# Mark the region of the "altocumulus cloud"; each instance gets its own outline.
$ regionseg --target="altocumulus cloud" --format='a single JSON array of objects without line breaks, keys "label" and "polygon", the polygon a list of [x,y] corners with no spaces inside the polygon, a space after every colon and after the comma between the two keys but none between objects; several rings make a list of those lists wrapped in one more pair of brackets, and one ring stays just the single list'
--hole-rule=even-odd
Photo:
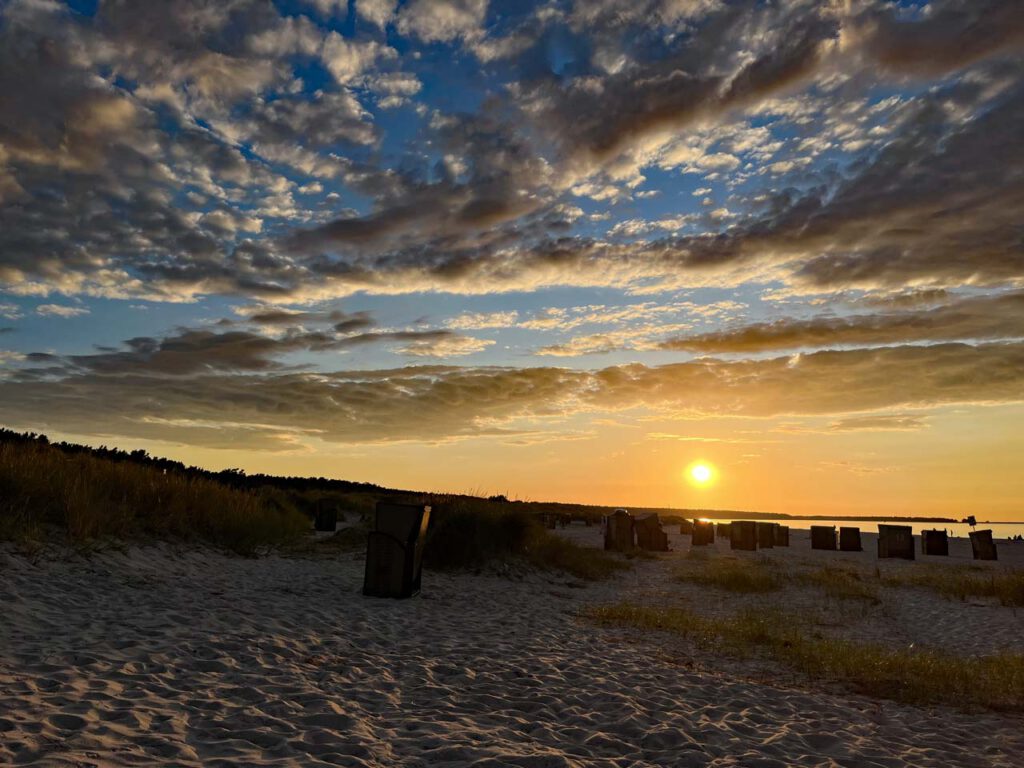
[{"label": "altocumulus cloud", "polygon": [[[1024,23],[1013,3],[944,1],[917,15],[880,3],[721,4],[708,2],[562,3],[521,14],[494,30],[483,30],[490,11],[486,0],[354,4],[362,32],[348,39],[324,24],[342,7],[285,16],[270,2],[238,0],[212,8],[192,0],[147,4],[103,2],[91,17],[57,4],[15,0],[4,5],[0,49],[0,279],[10,291],[182,300],[209,293],[232,293],[275,301],[337,297],[361,290],[385,293],[440,290],[468,293],[529,289],[545,285],[683,286],[750,279],[771,266],[774,279],[820,288],[889,286],[917,282],[995,284],[1017,279],[1023,270],[1017,216],[1024,201],[1020,65]],[[628,198],[649,166],[660,164],[679,131],[730,120],[805,88],[837,103],[863,97],[874,84],[900,85],[936,81],[901,112],[883,149],[749,204],[739,220],[724,219],[704,232],[629,245],[575,232],[560,209],[574,188],[611,189]],[[383,134],[369,103],[379,99],[415,99],[420,85],[384,31],[420,45],[447,44],[501,63],[510,81],[471,113],[423,109],[420,142],[432,151],[388,166],[375,151]],[[579,72],[537,72],[535,63],[556,30],[563,29]],[[369,210],[346,210],[298,193],[325,179],[369,201]],[[311,91],[296,72],[316,62],[332,79]],[[875,145],[867,128],[843,139],[848,147]],[[722,172],[750,175],[735,154],[732,161]],[[772,165],[783,170],[803,167],[799,156]]]}]

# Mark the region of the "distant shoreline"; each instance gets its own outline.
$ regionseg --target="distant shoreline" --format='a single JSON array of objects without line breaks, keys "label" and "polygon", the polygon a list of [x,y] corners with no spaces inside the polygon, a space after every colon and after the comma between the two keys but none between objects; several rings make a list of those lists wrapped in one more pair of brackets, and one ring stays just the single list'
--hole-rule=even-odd
[{"label": "distant shoreline", "polygon": [[[960,524],[961,520],[937,517],[889,516],[853,516],[831,515],[797,515],[781,513],[756,513],[742,515],[751,519],[792,520],[823,520],[846,521],[875,522],[904,522]],[[738,515],[724,514],[719,512],[713,513],[702,511],[701,517],[712,519],[738,519]]]},{"label": "distant shoreline", "polygon": [[[740,519],[784,521],[784,520],[858,522],[930,523],[965,524],[963,520],[943,517],[888,516],[801,515],[778,513],[754,512],[733,512],[717,510],[699,510],[687,509],[675,511],[686,516],[693,516],[711,520]],[[1024,522],[1014,521],[998,521],[978,520],[976,525],[1024,525]]]}]

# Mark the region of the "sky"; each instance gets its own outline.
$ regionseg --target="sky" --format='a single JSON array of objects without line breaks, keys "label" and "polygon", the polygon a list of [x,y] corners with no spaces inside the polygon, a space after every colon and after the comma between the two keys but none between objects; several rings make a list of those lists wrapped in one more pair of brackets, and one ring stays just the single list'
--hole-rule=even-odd
[{"label": "sky", "polygon": [[[511,498],[836,515],[881,514],[1024,520],[1024,6],[1014,0],[941,0],[931,3],[684,0],[163,0],[159,2],[8,0],[0,4],[0,424],[70,440],[144,450],[211,468],[344,478],[425,491],[504,493]],[[696,460],[715,467],[714,482],[696,488],[685,471]]]}]

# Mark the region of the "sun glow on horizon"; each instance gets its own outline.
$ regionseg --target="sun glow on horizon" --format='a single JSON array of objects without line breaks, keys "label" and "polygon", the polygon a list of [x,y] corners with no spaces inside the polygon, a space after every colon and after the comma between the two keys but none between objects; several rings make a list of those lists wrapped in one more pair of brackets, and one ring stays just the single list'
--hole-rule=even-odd
[{"label": "sun glow on horizon", "polygon": [[714,481],[716,474],[714,467],[710,463],[703,461],[696,461],[689,466],[686,471],[686,477],[691,484],[700,487],[707,487]]}]

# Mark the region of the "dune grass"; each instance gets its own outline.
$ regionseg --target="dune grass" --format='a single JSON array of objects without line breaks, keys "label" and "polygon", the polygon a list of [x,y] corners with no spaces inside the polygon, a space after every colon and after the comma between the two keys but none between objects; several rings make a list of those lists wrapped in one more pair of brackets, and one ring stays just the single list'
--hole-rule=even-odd
[{"label": "dune grass", "polygon": [[563,571],[587,580],[603,579],[628,566],[619,559],[601,550],[580,546],[547,530],[537,516],[506,502],[462,497],[435,497],[430,500],[432,510],[423,563],[429,568],[444,570],[458,570],[479,568],[493,561],[515,558],[542,569]]},{"label": "dune grass", "polygon": [[309,528],[308,519],[294,510],[270,503],[258,493],[234,489],[211,480],[186,476],[128,462],[116,462],[86,454],[65,454],[48,445],[0,444],[0,540],[14,540],[30,545],[53,540],[55,532],[77,546],[103,539],[155,538],[201,541],[245,555],[287,542]]},{"label": "dune grass", "polygon": [[920,705],[939,704],[969,709],[984,708],[1009,711],[1024,711],[1024,653],[1006,653],[984,657],[964,658],[933,650],[898,649],[820,636],[788,616],[774,611],[746,611],[729,618],[709,618],[681,608],[659,608],[621,603],[586,610],[585,616],[601,625],[664,631],[687,637],[706,649],[742,656],[758,653],[811,679],[839,683],[858,693]]},{"label": "dune grass", "polygon": [[784,580],[767,561],[760,559],[710,558],[703,554],[688,559],[700,564],[695,566],[687,562],[682,563],[675,573],[675,577],[680,580],[717,588],[736,593],[763,593],[777,591],[784,585]]},{"label": "dune grass", "polygon": [[1004,606],[1024,606],[1024,570],[998,570],[971,565],[954,566],[922,564],[912,569],[903,569],[888,571],[880,576],[880,582],[890,586],[911,586],[931,589],[949,598],[964,600],[970,597],[985,597],[997,599]]}]

